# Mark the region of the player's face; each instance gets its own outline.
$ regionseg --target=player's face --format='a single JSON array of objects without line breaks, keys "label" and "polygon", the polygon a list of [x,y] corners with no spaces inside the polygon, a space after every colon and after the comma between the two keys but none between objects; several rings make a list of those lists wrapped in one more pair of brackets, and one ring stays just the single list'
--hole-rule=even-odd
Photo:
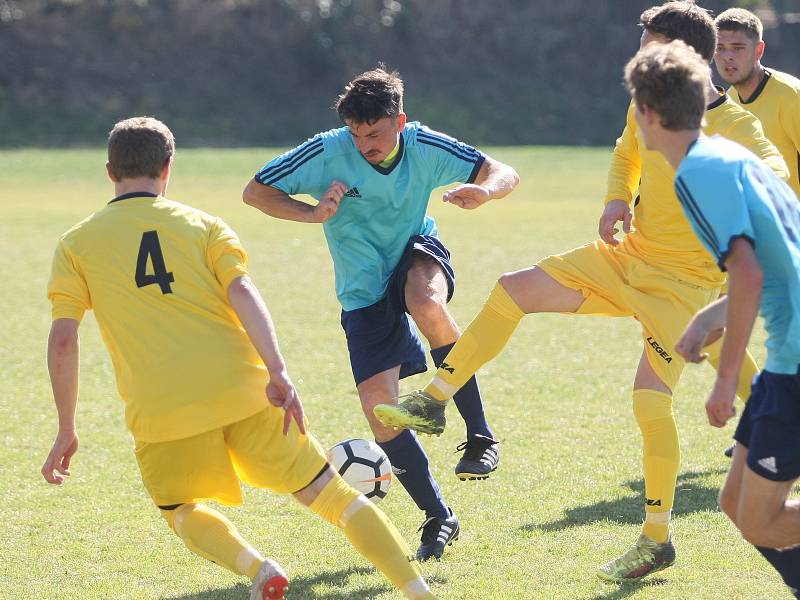
[{"label": "player's face", "polygon": [[728,84],[735,85],[746,81],[752,77],[755,71],[755,66],[763,51],[763,42],[758,42],[750,38],[742,31],[719,31],[717,48],[714,59],[717,70],[720,75]]},{"label": "player's face", "polygon": [[399,133],[405,127],[406,117],[404,113],[395,118],[383,118],[371,124],[348,121],[347,125],[357,148],[364,158],[372,164],[380,164],[397,146]]}]

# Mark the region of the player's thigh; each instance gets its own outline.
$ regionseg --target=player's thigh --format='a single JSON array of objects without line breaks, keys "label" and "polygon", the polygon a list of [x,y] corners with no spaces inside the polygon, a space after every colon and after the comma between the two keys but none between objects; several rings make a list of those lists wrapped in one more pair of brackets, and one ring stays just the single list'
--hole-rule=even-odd
[{"label": "player's thigh", "polygon": [[717,298],[718,288],[705,288],[679,281],[670,277],[660,270],[641,263],[630,275],[630,284],[625,290],[626,302],[633,310],[643,329],[642,334],[645,353],[649,366],[658,378],[671,390],[675,389],[686,363],[675,351],[675,347],[689,322],[696,312]]},{"label": "player's thigh", "polygon": [[762,545],[771,545],[765,542],[770,536],[770,529],[773,521],[783,509],[784,505],[795,479],[787,481],[775,481],[764,477],[753,471],[749,466],[745,466],[743,471],[740,489],[736,522],[737,526],[747,539]]},{"label": "player's thigh", "polygon": [[626,306],[623,292],[626,284],[625,265],[628,257],[609,248],[600,240],[557,255],[549,256],[541,260],[532,268],[504,275],[500,282],[524,312],[555,312],[611,316],[630,316],[633,312]]},{"label": "player's thigh", "polygon": [[448,280],[443,268],[435,258],[421,252],[414,252],[411,260],[411,264],[406,274],[405,297],[407,307],[413,315],[413,307],[431,300],[443,306],[447,305],[449,290]]},{"label": "player's thigh", "polygon": [[283,435],[283,410],[269,405],[262,411],[246,419],[223,428],[226,444],[239,477],[251,486],[268,489],[281,493],[293,493],[307,486],[327,464],[325,451],[311,433],[302,434],[293,420],[287,434]]},{"label": "player's thigh", "polygon": [[225,443],[222,429],[217,429],[191,437],[172,441],[152,443],[137,442],[135,452],[144,485],[156,505],[163,506],[190,503],[211,499],[227,505],[239,505],[242,500],[240,484]]},{"label": "player's thigh", "polygon": [[726,479],[719,493],[718,500],[720,507],[727,516],[736,524],[741,487],[748,454],[748,449],[743,443],[737,443],[734,448],[730,466]]}]

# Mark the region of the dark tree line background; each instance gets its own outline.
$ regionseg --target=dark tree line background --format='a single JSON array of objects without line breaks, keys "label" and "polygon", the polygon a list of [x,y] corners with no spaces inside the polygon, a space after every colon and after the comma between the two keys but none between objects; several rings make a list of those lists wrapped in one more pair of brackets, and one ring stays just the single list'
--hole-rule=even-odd
[{"label": "dark tree line background", "polygon": [[[294,144],[317,131],[339,125],[331,105],[346,80],[380,61],[400,70],[406,83],[406,111],[410,117],[477,144],[610,144],[623,126],[627,96],[621,85],[622,66],[638,47],[640,12],[657,0],[558,0],[554,2],[509,0],[0,0],[0,147],[102,145],[108,128],[118,119],[140,113],[156,116],[168,123],[183,146],[254,146]],[[800,0],[701,1],[715,12],[736,4],[757,10],[766,23],[767,65],[796,74],[800,73]]]}]

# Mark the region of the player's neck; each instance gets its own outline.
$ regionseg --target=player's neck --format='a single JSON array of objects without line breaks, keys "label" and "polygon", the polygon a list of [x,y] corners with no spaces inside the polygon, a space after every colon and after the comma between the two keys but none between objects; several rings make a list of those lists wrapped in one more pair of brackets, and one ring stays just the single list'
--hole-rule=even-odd
[{"label": "player's neck", "polygon": [[671,166],[676,170],[689,151],[689,149],[698,138],[702,136],[702,132],[698,129],[696,130],[664,131],[659,150],[664,156]]},{"label": "player's neck", "polygon": [[157,195],[163,195],[166,190],[166,180],[141,177],[139,178],[125,178],[115,183],[115,192],[116,196],[138,192],[149,193]]},{"label": "player's neck", "polygon": [[710,77],[706,86],[706,103],[711,104],[719,99],[721,95],[720,93],[720,89],[716,87],[716,86]]},{"label": "player's neck", "polygon": [[745,80],[736,84],[734,86],[739,96],[743,101],[747,101],[752,95],[761,83],[766,75],[765,69],[760,62],[756,62],[755,66],[751,75]]}]

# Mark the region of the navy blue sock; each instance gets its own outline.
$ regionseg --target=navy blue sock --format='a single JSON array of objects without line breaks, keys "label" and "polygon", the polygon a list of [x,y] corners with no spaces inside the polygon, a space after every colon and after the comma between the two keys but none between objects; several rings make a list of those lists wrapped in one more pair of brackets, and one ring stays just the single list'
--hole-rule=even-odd
[{"label": "navy blue sock", "polygon": [[[494,439],[485,416],[479,386],[474,375],[453,396],[456,406],[466,425],[468,438],[480,435]],[[438,368],[444,361],[454,344],[448,345],[430,350],[434,365]]]},{"label": "navy blue sock", "polygon": [[394,474],[404,487],[419,508],[425,512],[427,518],[434,517],[447,518],[450,514],[443,500],[440,489],[429,468],[428,459],[415,434],[409,430],[403,430],[397,437],[387,442],[377,442],[386,454],[392,466]]},{"label": "navy blue sock", "polygon": [[800,598],[800,547],[796,547],[791,549],[780,551],[775,549],[756,546],[755,548],[765,557],[778,572],[781,576],[785,584],[790,587],[796,598]]}]

